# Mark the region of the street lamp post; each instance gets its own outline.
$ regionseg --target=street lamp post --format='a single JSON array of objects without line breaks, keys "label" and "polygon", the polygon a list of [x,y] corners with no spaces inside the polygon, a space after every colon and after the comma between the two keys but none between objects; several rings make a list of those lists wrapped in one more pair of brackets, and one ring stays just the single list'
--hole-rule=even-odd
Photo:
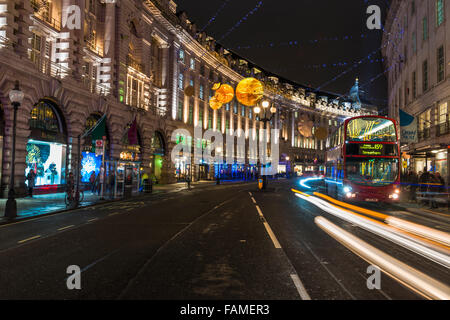
[{"label": "street lamp post", "polygon": [[20,106],[22,102],[24,97],[24,93],[20,89],[19,85],[19,81],[16,81],[14,89],[10,91],[9,96],[14,111],[13,120],[12,146],[11,159],[11,173],[9,186],[8,197],[6,204],[4,216],[9,218],[13,218],[17,216],[17,204],[15,198],[15,192],[14,188],[15,184],[15,156],[16,134],[16,127],[17,111]]},{"label": "street lamp post", "polygon": [[[254,109],[255,114],[261,115],[259,120],[263,122],[264,124],[264,133],[266,134],[267,127],[267,123],[269,123],[273,118],[277,111],[277,109],[273,106],[271,106],[271,103],[267,100],[263,100],[261,104],[262,108],[262,109],[258,106],[257,105]],[[267,177],[268,176],[264,175],[263,174],[263,185],[262,189],[266,190],[268,182]],[[260,174],[262,171],[262,164],[260,164]]]}]

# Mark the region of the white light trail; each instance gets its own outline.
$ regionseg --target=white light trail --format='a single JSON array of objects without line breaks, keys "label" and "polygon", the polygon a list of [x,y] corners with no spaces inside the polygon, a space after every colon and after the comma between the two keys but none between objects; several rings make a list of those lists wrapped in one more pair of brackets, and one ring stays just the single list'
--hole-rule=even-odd
[{"label": "white light trail", "polygon": [[323,230],[363,259],[372,264],[377,266],[387,274],[398,281],[404,284],[412,290],[429,299],[450,300],[450,287],[411,267],[363,241],[357,237],[337,226],[321,216],[315,218],[315,223]]},{"label": "white light trail", "polygon": [[367,219],[362,218],[353,214],[351,214],[347,211],[332,205],[325,201],[312,196],[308,197],[298,194],[295,195],[307,201],[312,203],[323,210],[341,219],[354,224],[361,228],[378,235],[397,244],[448,268],[450,268],[450,257],[449,255],[432,249],[415,239],[403,234],[399,234],[390,229],[391,227],[382,225]]}]

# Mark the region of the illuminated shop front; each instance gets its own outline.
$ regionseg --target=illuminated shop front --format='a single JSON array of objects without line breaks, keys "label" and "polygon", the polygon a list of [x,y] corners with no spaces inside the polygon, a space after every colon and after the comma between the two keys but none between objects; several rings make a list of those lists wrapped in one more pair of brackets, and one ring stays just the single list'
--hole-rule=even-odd
[{"label": "illuminated shop front", "polygon": [[85,132],[92,131],[85,139],[82,153],[81,164],[81,182],[88,183],[93,171],[97,177],[100,172],[102,165],[103,157],[102,153],[103,151],[103,147],[96,147],[96,140],[102,140],[105,136],[105,160],[109,160],[109,136],[106,127],[106,119],[100,114],[96,113],[89,116],[86,121],[85,128]]},{"label": "illuminated shop front", "polygon": [[128,189],[128,193],[139,192],[140,187],[141,167],[142,156],[141,153],[141,137],[137,129],[136,119],[127,127],[126,133],[122,139],[123,148],[121,152],[119,161],[117,161],[116,166],[117,187],[119,192],[124,192],[125,196]]},{"label": "illuminated shop front", "polygon": [[[48,100],[42,100],[31,110],[30,126],[31,134],[26,147],[26,162],[25,177],[32,169],[35,173],[35,187],[41,187],[41,189],[49,191],[55,191],[61,185],[65,185],[66,174],[67,138],[64,124],[57,110],[56,102]],[[29,184],[27,179],[26,184]]]},{"label": "illuminated shop front", "polygon": [[161,178],[164,161],[165,151],[165,144],[163,136],[159,131],[155,131],[155,132],[152,138],[151,145],[151,163],[152,173],[157,181],[159,182]]}]

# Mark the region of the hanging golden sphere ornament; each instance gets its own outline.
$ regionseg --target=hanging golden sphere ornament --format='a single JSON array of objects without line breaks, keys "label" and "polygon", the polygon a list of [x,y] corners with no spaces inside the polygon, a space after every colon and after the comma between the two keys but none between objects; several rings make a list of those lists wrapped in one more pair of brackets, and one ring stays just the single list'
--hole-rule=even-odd
[{"label": "hanging golden sphere ornament", "polygon": [[238,101],[242,104],[246,106],[253,106],[257,104],[263,97],[264,92],[264,88],[261,82],[254,78],[246,78],[241,81],[238,85],[236,89],[236,97]]},{"label": "hanging golden sphere ornament", "polygon": [[189,97],[193,96],[195,94],[195,90],[193,86],[187,86],[184,90],[185,95]]},{"label": "hanging golden sphere ornament", "polygon": [[221,108],[223,104],[220,102],[214,97],[212,97],[209,102],[210,107],[214,110],[217,110]]},{"label": "hanging golden sphere ornament", "polygon": [[216,100],[222,103],[222,104],[226,104],[232,101],[234,97],[234,90],[232,86],[227,84],[222,84],[221,86],[220,84],[218,89],[213,89],[217,86],[215,85],[212,90],[216,90],[215,95]]}]

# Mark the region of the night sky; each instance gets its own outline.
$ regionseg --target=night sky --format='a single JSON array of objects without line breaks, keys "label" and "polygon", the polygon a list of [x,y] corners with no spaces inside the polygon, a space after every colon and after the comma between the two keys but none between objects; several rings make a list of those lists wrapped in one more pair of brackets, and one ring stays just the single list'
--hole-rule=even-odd
[{"label": "night sky", "polygon": [[[269,71],[296,82],[317,88],[349,68],[354,62],[366,57],[373,51],[381,47],[382,30],[370,30],[366,27],[367,7],[372,4],[379,5],[382,10],[383,20],[386,13],[388,4],[388,0],[263,0],[259,9],[229,33],[230,30],[262,0],[177,0],[178,10],[186,12],[190,20],[196,23],[198,31],[205,28],[205,32],[217,40],[222,39],[220,43],[243,57]],[[321,90],[340,94],[347,94],[358,76],[368,99],[379,105],[386,104],[387,89],[385,76],[381,76],[376,81],[369,83],[372,78],[382,73],[381,50],[379,50],[374,58],[380,61],[371,63],[369,59],[337,80],[321,88]],[[351,63],[350,66],[331,66],[343,62]],[[217,14],[215,21],[209,22]],[[329,40],[338,37],[340,40]],[[343,39],[347,36],[348,40]]]}]

